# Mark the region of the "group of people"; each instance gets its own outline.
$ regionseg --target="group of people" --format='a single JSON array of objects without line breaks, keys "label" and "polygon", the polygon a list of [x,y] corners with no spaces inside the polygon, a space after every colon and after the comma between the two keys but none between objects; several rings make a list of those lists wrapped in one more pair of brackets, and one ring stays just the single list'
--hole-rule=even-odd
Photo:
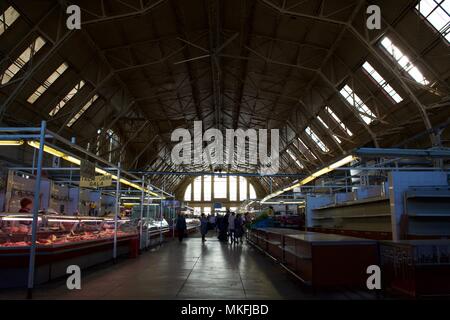
[{"label": "group of people", "polygon": [[[224,216],[206,215],[203,212],[200,217],[200,231],[203,242],[207,241],[206,236],[210,230],[217,230],[219,241],[224,242],[239,243],[243,244],[243,237],[245,233],[245,227],[248,222],[248,215],[237,214],[228,210]],[[179,241],[181,242],[184,237],[186,229],[186,221],[184,215],[180,214],[177,219],[176,225]]]},{"label": "group of people", "polygon": [[234,213],[228,210],[224,216],[210,216],[208,217],[204,214],[202,214],[201,219],[201,228],[202,240],[206,242],[206,236],[209,230],[214,228],[217,232],[219,241],[224,242],[239,243],[243,243],[243,237],[245,233],[245,226],[247,222],[246,216],[239,214]]}]

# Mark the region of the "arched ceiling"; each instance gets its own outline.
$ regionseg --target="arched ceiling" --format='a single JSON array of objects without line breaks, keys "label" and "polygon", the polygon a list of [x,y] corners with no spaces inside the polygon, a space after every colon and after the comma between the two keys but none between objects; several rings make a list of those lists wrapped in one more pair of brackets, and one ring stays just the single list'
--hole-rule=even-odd
[{"label": "arched ceiling", "polygon": [[[0,87],[1,120],[7,124],[34,125],[46,118],[49,127],[67,137],[75,136],[80,145],[95,144],[98,129],[103,127],[102,136],[110,127],[119,135],[124,156],[123,166],[130,170],[169,171],[199,171],[212,169],[206,165],[174,166],[170,159],[172,131],[178,128],[192,129],[194,120],[202,120],[204,128],[281,129],[281,173],[307,173],[358,147],[365,146],[389,147],[399,145],[411,137],[427,131],[425,137],[413,142],[414,146],[426,147],[448,144],[448,131],[439,140],[432,128],[449,120],[450,113],[448,103],[450,88],[449,44],[414,10],[417,0],[380,0],[376,1],[334,0],[166,0],[50,1],[9,0],[1,3],[2,12],[8,5],[13,5],[21,15],[19,21],[0,37],[2,71],[38,34],[48,42],[18,78]],[[386,35],[395,40],[432,82],[427,86],[419,85],[398,69],[395,64],[380,48],[379,41]],[[338,90],[348,83],[378,117],[372,125],[367,125],[343,99]],[[389,82],[405,100],[395,105],[386,95],[360,68],[368,60]],[[70,67],[35,104],[28,103],[27,98],[63,61]],[[337,127],[326,129],[315,118],[325,110],[329,105],[355,135],[349,138]],[[65,27],[66,7],[75,3],[82,8],[82,30],[69,31]],[[366,9],[369,4],[377,4],[382,8],[383,21],[381,30],[368,31],[366,27]],[[317,159],[309,159],[298,151],[295,155],[305,168],[300,170],[286,151],[298,142],[300,137],[315,154]],[[48,113],[82,78],[87,84],[54,118]],[[177,175],[151,176],[152,182],[173,192],[186,177]],[[307,127],[312,127],[331,151],[323,154],[305,133]],[[67,126],[68,121],[96,94],[99,98],[71,128]],[[235,166],[224,169],[236,172],[258,172],[255,166]],[[278,177],[273,180],[274,189],[295,179],[288,177]],[[268,191],[268,179],[261,177],[262,186]],[[338,143],[332,135],[337,135],[343,143]]]}]

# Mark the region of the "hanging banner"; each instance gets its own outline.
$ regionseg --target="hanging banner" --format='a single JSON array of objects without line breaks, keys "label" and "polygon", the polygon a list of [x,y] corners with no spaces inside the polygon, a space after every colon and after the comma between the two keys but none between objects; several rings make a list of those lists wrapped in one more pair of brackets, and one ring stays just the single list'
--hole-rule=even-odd
[{"label": "hanging banner", "polygon": [[80,179],[80,187],[87,188],[99,188],[108,187],[112,185],[112,176],[110,175],[102,175],[98,176],[94,176],[96,177],[93,179],[86,179],[83,175]]}]

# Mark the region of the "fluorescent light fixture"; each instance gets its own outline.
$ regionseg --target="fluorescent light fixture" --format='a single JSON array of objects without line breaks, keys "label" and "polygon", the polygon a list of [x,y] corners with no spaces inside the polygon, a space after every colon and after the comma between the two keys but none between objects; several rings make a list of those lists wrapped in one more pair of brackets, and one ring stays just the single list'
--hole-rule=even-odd
[{"label": "fluorescent light fixture", "polygon": [[[5,217],[1,220],[8,221],[33,221],[33,218],[16,217]],[[42,218],[38,217],[38,221],[41,221],[41,219]]]},{"label": "fluorescent light fixture", "polygon": [[[46,145],[44,145],[44,152],[45,152],[60,158],[79,166],[80,166],[82,161],[72,156],[68,155],[61,151]],[[138,190],[143,191],[151,195],[157,197],[153,199],[165,199],[165,197],[161,197],[157,194],[153,192],[148,189],[145,189],[138,185],[127,180],[128,179],[121,178],[119,183],[122,183]],[[40,142],[36,141],[28,141],[29,145],[37,149],[41,148],[40,147]],[[96,167],[94,172],[104,175],[110,175],[107,171]],[[117,181],[118,177],[115,175],[111,175],[111,178]]]},{"label": "fluorescent light fixture", "polygon": [[260,203],[265,203],[269,200],[274,198],[284,193],[292,190],[296,188],[307,184],[313,181],[319,177],[324,175],[334,170],[352,162],[358,158],[356,156],[350,155],[336,162],[329,166],[319,170],[301,181],[291,186],[284,189],[271,194],[264,198]]},{"label": "fluorescent light fixture", "polygon": [[0,145],[3,146],[19,146],[24,144],[24,141],[20,140],[2,140],[1,142],[0,140]]}]

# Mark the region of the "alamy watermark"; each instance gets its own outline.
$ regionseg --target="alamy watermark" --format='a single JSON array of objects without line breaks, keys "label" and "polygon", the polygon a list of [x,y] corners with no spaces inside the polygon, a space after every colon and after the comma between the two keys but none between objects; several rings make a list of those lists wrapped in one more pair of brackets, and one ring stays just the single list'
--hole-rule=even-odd
[{"label": "alamy watermark", "polygon": [[[215,129],[208,129],[203,133],[202,121],[194,121],[193,137],[188,129],[177,129],[172,133],[171,142],[178,142],[173,148],[171,154],[172,162],[177,165],[199,165],[203,164],[212,165],[258,165],[260,174],[264,175],[278,173],[279,167],[279,129],[274,129],[270,130],[264,129],[257,130],[253,129],[244,130],[240,129],[235,130],[231,129],[225,129],[225,139],[221,130]],[[270,133],[270,144],[269,141],[269,131]]]}]

